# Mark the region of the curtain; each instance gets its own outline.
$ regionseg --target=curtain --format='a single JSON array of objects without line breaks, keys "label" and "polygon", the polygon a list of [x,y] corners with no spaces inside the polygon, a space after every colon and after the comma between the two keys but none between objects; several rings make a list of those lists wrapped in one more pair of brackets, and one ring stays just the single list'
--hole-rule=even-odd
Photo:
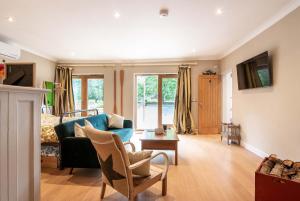
[{"label": "curtain", "polygon": [[179,65],[178,75],[177,90],[175,102],[174,121],[174,125],[176,129],[176,132],[180,134],[192,134],[193,132],[193,120],[191,112],[191,67],[187,65],[181,65],[180,67]]},{"label": "curtain", "polygon": [[59,115],[65,112],[73,112],[74,110],[74,99],[72,81],[72,68],[60,67],[56,67],[55,74],[55,82],[56,86],[55,91],[54,115]]}]

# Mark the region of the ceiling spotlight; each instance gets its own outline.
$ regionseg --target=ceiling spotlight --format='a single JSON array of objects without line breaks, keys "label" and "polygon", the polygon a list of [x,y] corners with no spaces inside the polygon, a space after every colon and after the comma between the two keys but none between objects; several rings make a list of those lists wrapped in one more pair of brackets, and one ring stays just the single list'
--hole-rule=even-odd
[{"label": "ceiling spotlight", "polygon": [[223,10],[220,8],[219,7],[216,11],[216,15],[222,15],[223,14]]},{"label": "ceiling spotlight", "polygon": [[195,53],[196,51],[196,49],[194,47],[192,50],[192,53]]},{"label": "ceiling spotlight", "polygon": [[10,22],[14,22],[14,18],[13,17],[9,17],[6,19]]},{"label": "ceiling spotlight", "polygon": [[76,55],[76,53],[75,52],[71,52],[71,55],[72,57]]},{"label": "ceiling spotlight", "polygon": [[116,19],[120,18],[120,13],[116,11],[114,14],[114,16]]},{"label": "ceiling spotlight", "polygon": [[160,18],[164,18],[168,17],[169,12],[168,9],[164,8],[162,10],[161,8],[159,15],[160,13]]}]

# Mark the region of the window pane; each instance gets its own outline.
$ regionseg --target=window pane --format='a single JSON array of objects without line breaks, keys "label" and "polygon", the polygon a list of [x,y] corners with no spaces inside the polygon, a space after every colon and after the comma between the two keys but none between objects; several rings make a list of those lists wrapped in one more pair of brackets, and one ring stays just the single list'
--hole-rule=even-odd
[{"label": "window pane", "polygon": [[104,97],[104,83],[103,79],[88,79],[88,87],[87,85],[88,93],[88,109],[98,109],[99,113],[103,113]]},{"label": "window pane", "polygon": [[158,116],[158,78],[157,74],[152,76],[137,76],[137,128],[140,129],[152,129],[157,128]]},{"label": "window pane", "polygon": [[173,120],[175,105],[175,99],[177,87],[177,78],[163,78],[162,81],[162,124],[173,124]]},{"label": "window pane", "polygon": [[81,89],[82,91],[81,85],[82,87],[81,83],[82,85],[81,79],[77,78],[73,78],[72,82],[73,84],[73,88],[74,98],[75,110],[81,110],[81,105],[82,99],[81,94],[82,96]]}]

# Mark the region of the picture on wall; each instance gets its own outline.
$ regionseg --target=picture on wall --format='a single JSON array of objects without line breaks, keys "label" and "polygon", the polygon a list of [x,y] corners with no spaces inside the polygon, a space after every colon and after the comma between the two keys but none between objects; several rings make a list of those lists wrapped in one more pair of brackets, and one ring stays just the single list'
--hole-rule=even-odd
[{"label": "picture on wall", "polygon": [[47,93],[46,96],[46,105],[49,106],[53,106],[54,104],[54,82],[46,81],[44,83],[44,88],[49,90],[51,91]]}]

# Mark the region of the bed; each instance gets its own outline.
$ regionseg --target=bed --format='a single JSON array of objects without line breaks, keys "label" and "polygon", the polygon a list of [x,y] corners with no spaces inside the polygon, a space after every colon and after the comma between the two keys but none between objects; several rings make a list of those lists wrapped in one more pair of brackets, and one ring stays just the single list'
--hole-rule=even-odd
[{"label": "bed", "polygon": [[58,143],[57,135],[56,134],[54,130],[54,127],[59,124],[65,122],[73,120],[80,118],[81,117],[63,117],[62,122],[61,121],[61,117],[56,116],[49,114],[42,114],[41,117],[41,143],[43,144],[50,143]]}]

